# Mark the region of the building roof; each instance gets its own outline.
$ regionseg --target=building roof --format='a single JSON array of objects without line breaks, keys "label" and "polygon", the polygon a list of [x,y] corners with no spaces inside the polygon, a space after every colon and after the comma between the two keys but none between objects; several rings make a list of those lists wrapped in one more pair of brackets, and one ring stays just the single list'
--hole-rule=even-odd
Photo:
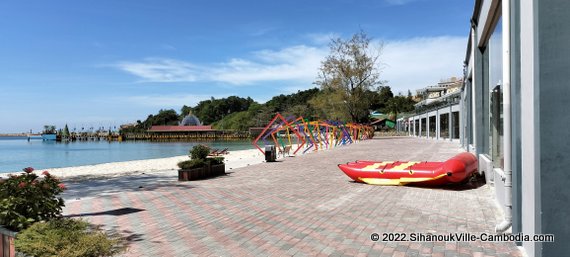
[{"label": "building roof", "polygon": [[187,132],[206,131],[214,131],[211,126],[212,125],[208,125],[206,126],[153,126],[147,131],[150,132]]},{"label": "building roof", "polygon": [[181,121],[179,125],[182,126],[198,126],[202,125],[202,124],[199,119],[195,115],[189,114]]},{"label": "building roof", "polygon": [[382,119],[377,119],[369,124],[371,125],[375,125],[379,123],[383,122],[388,119],[386,118],[380,118]]},{"label": "building roof", "polygon": [[437,86],[429,86],[425,88],[417,90],[418,95],[423,95],[422,100],[418,102],[414,105],[416,108],[441,102],[460,94],[463,86],[463,80],[453,77],[446,81],[439,82]]}]

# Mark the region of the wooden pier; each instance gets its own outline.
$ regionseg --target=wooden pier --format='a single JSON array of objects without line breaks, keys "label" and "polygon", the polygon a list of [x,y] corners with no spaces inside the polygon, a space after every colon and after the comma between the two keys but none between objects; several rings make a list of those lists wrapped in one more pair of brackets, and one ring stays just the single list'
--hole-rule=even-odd
[{"label": "wooden pier", "polygon": [[159,133],[155,132],[133,133],[126,133],[122,135],[124,140],[139,140],[162,141],[185,141],[208,140],[224,140],[228,141],[233,140],[242,140],[251,138],[248,132],[209,131],[205,132],[199,132],[186,132],[182,133],[178,132],[174,133],[170,132]]}]

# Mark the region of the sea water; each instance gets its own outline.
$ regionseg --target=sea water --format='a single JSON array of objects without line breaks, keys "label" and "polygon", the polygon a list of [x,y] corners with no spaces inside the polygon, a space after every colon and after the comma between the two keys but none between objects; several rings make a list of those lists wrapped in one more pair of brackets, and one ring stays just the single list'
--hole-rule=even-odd
[{"label": "sea water", "polygon": [[184,155],[188,155],[190,150],[194,145],[203,144],[221,150],[226,148],[230,151],[235,150],[252,149],[253,147],[250,140],[244,141],[215,141],[193,142],[166,142],[134,141],[112,142],[104,141],[57,142],[34,139],[28,141],[26,137],[0,137],[0,173],[17,172],[26,167],[32,167],[36,169],[45,169],[97,164],[113,162],[170,157]]}]

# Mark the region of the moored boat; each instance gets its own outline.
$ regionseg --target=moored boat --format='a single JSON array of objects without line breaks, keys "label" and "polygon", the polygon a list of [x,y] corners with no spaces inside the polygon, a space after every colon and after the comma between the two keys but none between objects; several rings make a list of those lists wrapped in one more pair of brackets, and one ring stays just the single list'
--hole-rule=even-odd
[{"label": "moored boat", "polygon": [[380,185],[405,185],[410,183],[428,186],[434,186],[452,183],[459,183],[468,179],[471,175],[477,171],[477,159],[472,153],[461,153],[444,162],[424,162],[402,161],[374,161],[366,160],[353,162],[345,164],[339,164],[338,167],[348,176],[355,181],[369,184]]}]

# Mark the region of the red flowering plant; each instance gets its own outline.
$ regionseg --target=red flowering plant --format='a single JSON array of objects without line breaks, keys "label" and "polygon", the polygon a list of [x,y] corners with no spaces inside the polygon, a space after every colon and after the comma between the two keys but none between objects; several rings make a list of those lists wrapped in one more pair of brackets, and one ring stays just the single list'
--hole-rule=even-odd
[{"label": "red flowering plant", "polygon": [[12,230],[19,231],[28,227],[36,222],[50,219],[61,216],[62,209],[65,205],[63,199],[57,196],[66,189],[63,183],[57,178],[53,176],[46,171],[42,172],[43,178],[33,173],[33,168],[29,167],[22,170],[25,172],[20,175],[14,175],[4,180],[0,180],[0,225]]}]

